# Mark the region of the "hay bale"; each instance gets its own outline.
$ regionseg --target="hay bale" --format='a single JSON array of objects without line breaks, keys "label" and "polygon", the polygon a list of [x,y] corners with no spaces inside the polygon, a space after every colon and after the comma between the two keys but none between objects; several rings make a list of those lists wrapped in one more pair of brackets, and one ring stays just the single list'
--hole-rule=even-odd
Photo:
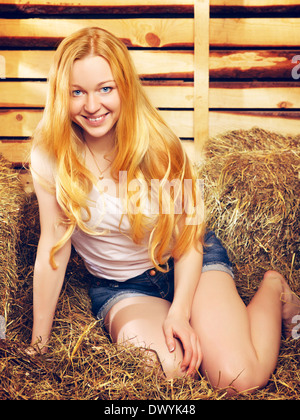
[{"label": "hay bale", "polygon": [[0,155],[0,244],[0,314],[6,318],[8,314],[9,299],[13,290],[16,286],[18,279],[17,257],[16,250],[19,238],[20,230],[20,222],[22,218],[22,210],[25,199],[25,194],[20,181],[16,172],[12,170],[10,163]]},{"label": "hay bale", "polygon": [[300,180],[299,176],[300,164],[300,137],[287,137],[258,129],[247,131],[234,131],[212,139],[207,146],[207,162],[199,167],[199,176],[204,179],[208,226],[215,231],[226,247],[235,269],[238,285],[245,301],[251,298],[265,271],[272,268],[281,272],[288,280],[294,291],[299,291],[300,285],[299,269],[300,265]]}]

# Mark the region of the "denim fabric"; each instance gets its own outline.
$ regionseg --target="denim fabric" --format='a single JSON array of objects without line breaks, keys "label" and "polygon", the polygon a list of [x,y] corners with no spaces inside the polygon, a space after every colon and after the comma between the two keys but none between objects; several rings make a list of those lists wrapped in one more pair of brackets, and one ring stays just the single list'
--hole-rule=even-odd
[{"label": "denim fabric", "polygon": [[[171,258],[168,263],[169,267],[169,271],[164,273],[154,269],[151,269],[138,276],[123,282],[112,280],[100,279],[94,276],[90,275],[91,281],[91,285],[89,293],[92,303],[92,310],[97,318],[103,320],[113,305],[124,298],[136,296],[150,296],[165,299],[172,302],[174,294],[174,264]],[[203,258],[203,265],[202,272],[214,270],[228,272],[233,278],[232,266],[230,262],[226,251],[219,240],[211,230],[205,236],[205,242]]]},{"label": "denim fabric", "polygon": [[214,270],[227,272],[229,274],[234,278],[233,270],[232,269],[232,265],[230,261],[226,250],[223,246],[220,240],[218,239],[213,231],[209,231],[205,236],[203,251],[204,252],[203,259],[203,263],[202,272],[205,272]]}]

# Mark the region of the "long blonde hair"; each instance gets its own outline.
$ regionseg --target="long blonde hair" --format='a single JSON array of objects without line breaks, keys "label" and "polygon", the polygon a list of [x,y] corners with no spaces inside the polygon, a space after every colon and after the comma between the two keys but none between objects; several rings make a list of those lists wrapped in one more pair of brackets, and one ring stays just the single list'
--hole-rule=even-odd
[{"label": "long blonde hair", "polygon": [[[108,61],[117,86],[121,101],[121,113],[115,128],[115,157],[111,169],[112,175],[116,180],[120,171],[126,171],[128,184],[135,179],[142,180],[150,187],[152,179],[160,179],[159,198],[159,210],[165,201],[169,201],[169,212],[160,211],[154,226],[149,227],[149,219],[141,212],[133,211],[129,201],[133,199],[133,194],[128,193],[127,214],[131,224],[133,242],[140,243],[148,231],[150,255],[154,264],[159,270],[169,257],[179,258],[193,243],[197,244],[203,239],[204,225],[202,216],[196,223],[186,223],[187,218],[196,213],[203,215],[202,209],[199,213],[199,207],[203,205],[197,198],[196,181],[192,166],[187,158],[179,139],[166,124],[146,96],[126,46],[112,34],[100,28],[85,28],[65,38],[60,44],[55,54],[53,64],[50,71],[48,93],[42,121],[39,131],[34,137],[33,148],[37,143],[56,163],[56,198],[64,213],[68,226],[65,235],[52,249],[50,259],[52,266],[56,267],[54,259],[55,253],[68,241],[76,226],[89,234],[95,234],[86,224],[90,217],[88,205],[88,196],[95,182],[94,177],[85,165],[82,156],[84,144],[79,128],[70,119],[69,113],[70,97],[70,75],[74,61],[90,55],[99,55]],[[177,193],[164,190],[163,185],[173,179],[179,179],[182,187],[185,179],[190,180],[189,188],[183,188]],[[178,200],[181,204],[181,211],[175,211]],[[83,208],[87,217],[82,218]],[[192,208],[190,215],[185,209]],[[179,195],[185,199],[179,201]]]}]

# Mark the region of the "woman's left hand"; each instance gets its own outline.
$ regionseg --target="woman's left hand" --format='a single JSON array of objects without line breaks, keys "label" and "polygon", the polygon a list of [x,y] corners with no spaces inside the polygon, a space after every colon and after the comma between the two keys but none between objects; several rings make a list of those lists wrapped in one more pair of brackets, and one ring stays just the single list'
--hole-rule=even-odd
[{"label": "woman's left hand", "polygon": [[191,376],[195,374],[199,368],[202,361],[202,354],[200,345],[200,341],[198,337],[187,319],[172,315],[169,315],[166,319],[163,326],[167,345],[170,352],[174,351],[176,346],[176,338],[181,342],[184,352],[184,357],[181,366],[182,371],[186,371],[187,375]]}]

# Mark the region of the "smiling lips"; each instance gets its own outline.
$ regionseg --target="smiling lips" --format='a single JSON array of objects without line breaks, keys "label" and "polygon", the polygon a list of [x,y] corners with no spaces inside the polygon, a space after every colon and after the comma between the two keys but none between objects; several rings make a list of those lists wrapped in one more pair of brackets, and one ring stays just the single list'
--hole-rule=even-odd
[{"label": "smiling lips", "polygon": [[93,117],[93,118],[82,115],[89,123],[95,125],[93,124],[101,123],[109,113],[108,111],[106,114],[101,115],[98,117]]}]

